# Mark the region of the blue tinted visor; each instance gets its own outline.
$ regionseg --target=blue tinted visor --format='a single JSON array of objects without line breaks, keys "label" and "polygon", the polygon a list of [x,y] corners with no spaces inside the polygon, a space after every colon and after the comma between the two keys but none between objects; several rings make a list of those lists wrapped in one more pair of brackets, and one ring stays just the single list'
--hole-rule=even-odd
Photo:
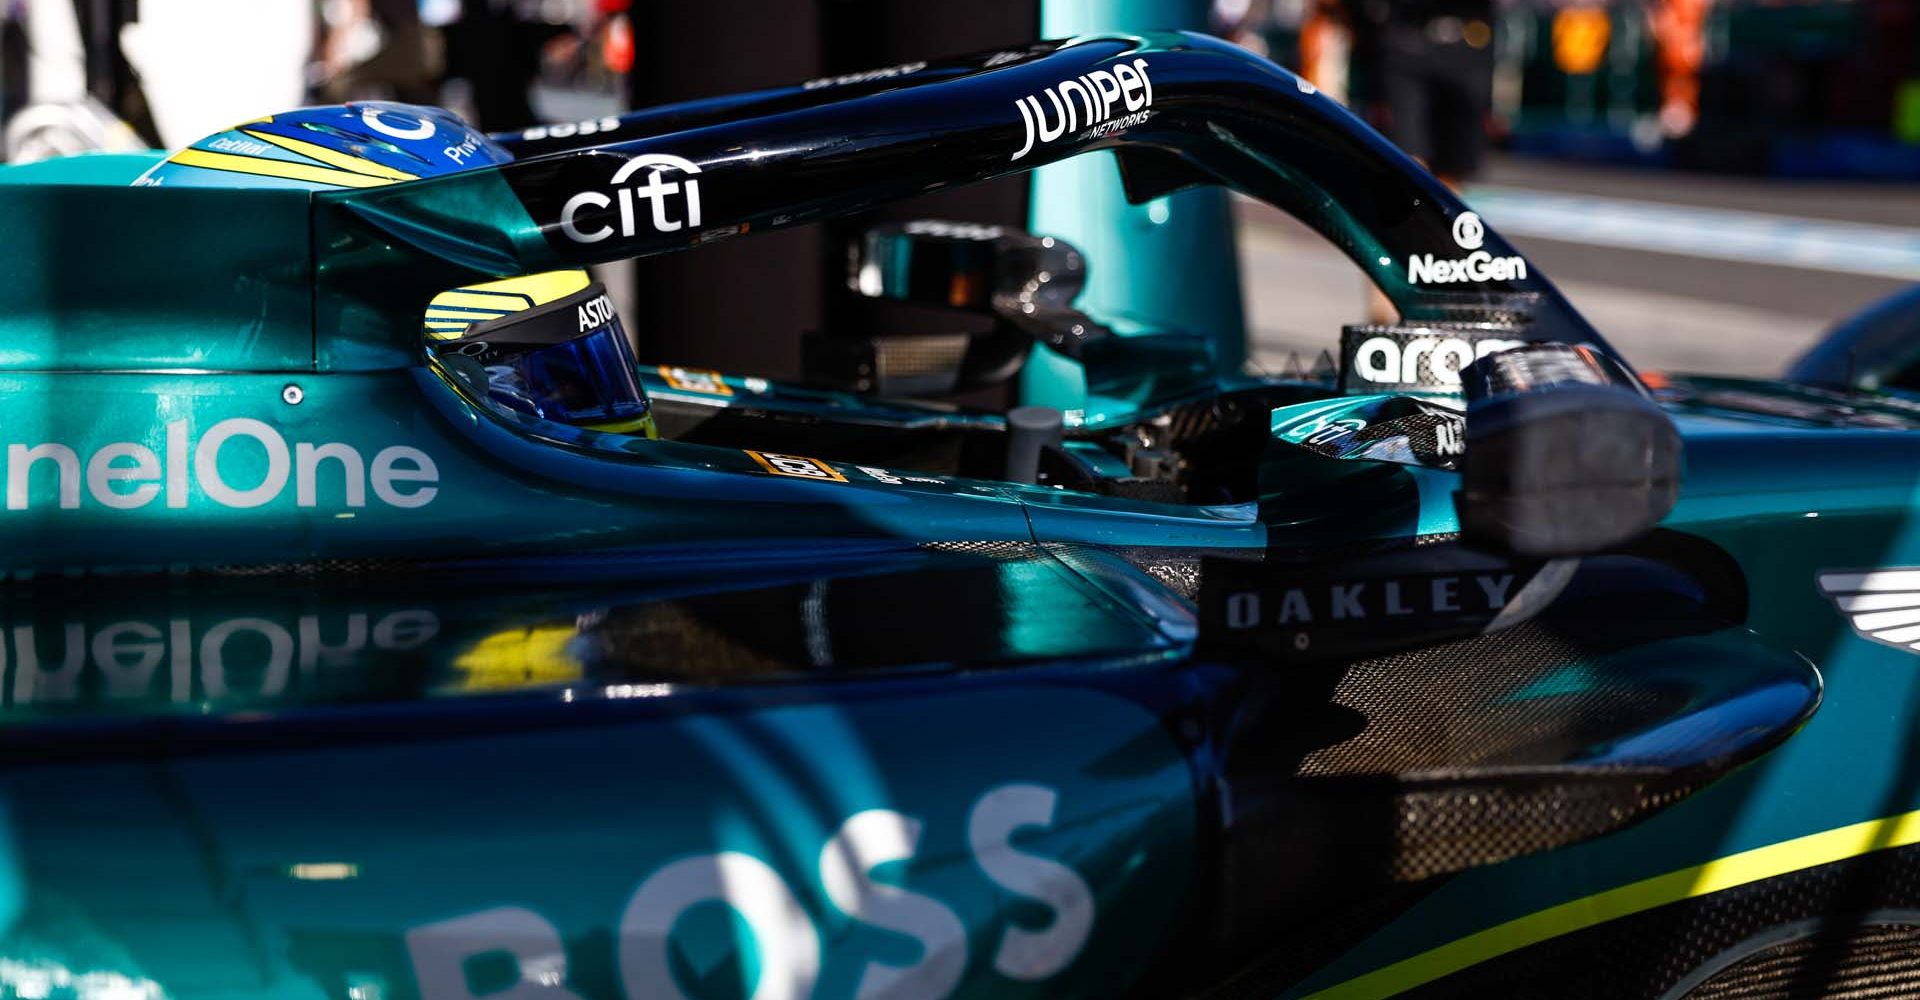
[{"label": "blue tinted visor", "polygon": [[652,435],[649,402],[636,373],[637,363],[621,322],[603,286],[596,282],[577,294],[474,325],[456,340],[434,342],[437,352],[475,362],[485,370],[487,394],[496,403],[539,418],[617,432]]},{"label": "blue tinted visor", "polygon": [[636,377],[636,361],[620,321],[615,317],[610,323],[569,341],[497,359],[487,366],[491,393],[508,405],[542,418],[573,424],[598,424],[636,420],[649,414],[649,402]]}]

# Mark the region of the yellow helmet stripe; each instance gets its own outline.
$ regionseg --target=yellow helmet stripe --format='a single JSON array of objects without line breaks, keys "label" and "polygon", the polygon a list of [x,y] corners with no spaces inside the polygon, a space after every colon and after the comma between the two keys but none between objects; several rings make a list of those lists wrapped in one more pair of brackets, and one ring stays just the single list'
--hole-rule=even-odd
[{"label": "yellow helmet stripe", "polygon": [[658,431],[653,415],[650,413],[641,417],[628,420],[586,425],[591,429],[603,432],[654,439],[658,439]]},{"label": "yellow helmet stripe", "polygon": [[181,165],[345,187],[361,188],[387,185],[393,181],[343,170],[194,149],[185,149],[173,155],[169,162]]},{"label": "yellow helmet stripe", "polygon": [[403,181],[417,179],[417,175],[392,168],[358,157],[312,143],[264,132],[243,130],[243,134],[337,168],[393,181]]},{"label": "yellow helmet stripe", "polygon": [[503,313],[518,311],[536,304],[531,296],[522,294],[479,293],[462,290],[454,290],[437,295],[431,303],[431,307],[455,307],[463,309],[473,309]]},{"label": "yellow helmet stripe", "polygon": [[529,300],[528,305],[539,305],[558,300],[585,289],[592,280],[584,270],[564,270],[527,275],[455,289],[436,297],[431,304],[467,306],[482,308],[498,308],[502,305],[501,296],[513,296]]}]

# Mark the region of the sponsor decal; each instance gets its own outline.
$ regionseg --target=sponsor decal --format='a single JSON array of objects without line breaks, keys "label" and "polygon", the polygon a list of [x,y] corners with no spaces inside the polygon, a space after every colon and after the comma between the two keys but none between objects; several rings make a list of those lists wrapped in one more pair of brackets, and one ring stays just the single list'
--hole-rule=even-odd
[{"label": "sponsor decal", "polygon": [[445,148],[441,151],[455,163],[464,165],[465,161],[480,149],[483,140],[476,134],[468,136],[466,140],[458,145]]},{"label": "sponsor decal", "polygon": [[[161,499],[167,509],[186,509],[198,500],[236,509],[257,508],[279,499],[292,484],[298,508],[317,508],[323,479],[336,503],[351,508],[366,507],[369,492],[382,505],[406,509],[425,507],[437,497],[439,476],[435,461],[423,450],[401,444],[381,448],[369,462],[358,448],[341,442],[288,442],[271,424],[253,418],[230,418],[211,425],[195,442],[185,419],[166,423],[161,453],[135,441],[110,442],[83,458],[76,448],[57,442],[6,445],[6,512],[27,511],[51,501],[60,510],[77,510],[84,504],[114,510],[136,510]],[[222,457],[231,449],[266,459],[256,482],[234,482],[222,468]]]},{"label": "sponsor decal", "polygon": [[1413,285],[1522,280],[1528,277],[1527,263],[1521,256],[1496,257],[1482,249],[1486,233],[1484,223],[1475,212],[1463,212],[1453,220],[1452,237],[1460,249],[1472,252],[1467,256],[1449,260],[1429,254],[1409,256],[1408,282]]},{"label": "sponsor decal", "polygon": [[1455,218],[1452,228],[1452,236],[1461,249],[1472,251],[1481,249],[1484,243],[1485,229],[1483,221],[1476,213],[1470,211],[1462,213]]},{"label": "sponsor decal", "polygon": [[1223,649],[1292,658],[1334,658],[1369,655],[1498,630],[1527,619],[1554,602],[1572,580],[1580,561],[1571,559],[1515,564],[1449,543],[1404,548],[1351,562],[1289,565],[1214,558],[1202,559],[1199,605],[1201,643]]},{"label": "sponsor decal", "polygon": [[1276,588],[1230,593],[1225,598],[1225,626],[1234,631],[1335,621],[1361,621],[1406,616],[1475,615],[1494,614],[1507,607],[1516,577],[1512,572],[1373,579],[1349,583],[1335,582],[1309,587]]},{"label": "sponsor decal", "polygon": [[1388,462],[1446,469],[1454,469],[1453,459],[1464,453],[1464,416],[1447,406],[1418,401],[1402,394],[1296,406],[1275,411],[1272,429],[1275,439],[1330,458]]},{"label": "sponsor decal", "polygon": [[1496,258],[1485,251],[1478,251],[1465,258],[1445,260],[1429,255],[1415,255],[1409,258],[1409,284],[1444,284],[1468,282],[1513,281],[1527,278],[1528,272],[1525,260],[1519,256]]},{"label": "sponsor decal", "polygon": [[1885,568],[1881,569],[1820,571],[1817,578],[1819,589],[1832,601],[1856,633],[1871,641],[1910,652],[1920,651],[1920,568]]},{"label": "sponsor decal", "polygon": [[857,470],[875,481],[890,485],[902,485],[909,482],[922,484],[943,485],[944,481],[936,478],[891,472],[887,470],[873,467],[857,466]]},{"label": "sponsor decal", "polygon": [[578,333],[608,325],[617,319],[617,313],[610,296],[603,294],[577,307],[578,315]]},{"label": "sponsor decal", "polygon": [[940,220],[922,219],[908,222],[901,227],[905,234],[978,241],[989,241],[998,239],[1006,233],[1000,226]]},{"label": "sponsor decal", "polygon": [[[361,112],[362,123],[374,131],[392,138],[411,141],[417,141],[431,138],[436,132],[436,125],[432,120],[404,114],[392,113],[375,107],[364,107]],[[413,124],[404,124],[410,120]]]},{"label": "sponsor decal", "polygon": [[[623,237],[637,236],[644,227],[653,232],[668,233],[701,226],[702,212],[699,182],[694,179],[702,169],[690,160],[664,153],[651,153],[634,156],[615,173],[609,184],[610,191],[587,191],[574,194],[563,205],[558,226],[572,242],[587,244],[600,242],[617,233]],[[589,212],[597,217],[597,224],[582,224],[582,215]],[[667,179],[669,174],[679,175],[679,180]],[[644,182],[634,181],[644,171]],[[607,217],[618,204],[613,219]],[[637,202],[646,202],[644,210]]]},{"label": "sponsor decal", "polygon": [[694,369],[671,366],[659,366],[657,370],[670,387],[677,390],[716,395],[731,396],[733,391],[726,385],[720,372],[712,370]]},{"label": "sponsor decal", "polygon": [[209,145],[211,149],[223,152],[254,156],[260,156],[270,153],[270,148],[267,144],[251,140],[231,137],[221,137],[213,140]]},{"label": "sponsor decal", "polygon": [[[75,621],[56,626],[17,624],[0,629],[0,675],[11,673],[10,683],[0,684],[0,695],[11,705],[48,705],[82,700],[139,701],[162,698],[174,703],[230,697],[271,698],[286,694],[296,677],[308,678],[318,670],[354,666],[364,651],[396,652],[421,648],[438,634],[441,622],[433,612],[411,608],[376,617],[366,613],[310,614],[291,620],[252,616],[230,617],[202,625],[188,617],[130,618],[92,626]],[[156,679],[164,679],[164,688],[156,689]],[[244,675],[246,691],[237,690]]]},{"label": "sponsor decal", "polygon": [[1351,381],[1356,380],[1376,386],[1456,387],[1461,384],[1461,372],[1475,361],[1490,354],[1522,346],[1524,341],[1502,338],[1448,337],[1378,334],[1365,337],[1349,354],[1346,369]]},{"label": "sponsor decal", "polygon": [[1049,143],[1083,128],[1077,138],[1097,138],[1145,121],[1153,101],[1153,91],[1146,59],[1136,59],[1066,80],[1015,102],[1025,130],[1025,144],[1010,158],[1016,162],[1026,156],[1035,146]]},{"label": "sponsor decal", "polygon": [[[1041,914],[1031,928],[1010,924],[971,935],[958,910],[939,898],[876,876],[881,867],[913,862],[921,847],[924,822],[899,811],[877,807],[851,815],[829,834],[813,862],[820,889],[838,916],[917,941],[917,958],[867,958],[857,977],[857,995],[913,1000],[937,1000],[951,995],[968,972],[972,949],[981,949],[981,975],[998,976],[1005,986],[1046,981],[1068,968],[1086,947],[1099,913],[1091,885],[1072,867],[1017,842],[1053,825],[1060,793],[1048,785],[1023,782],[993,786],[968,809],[961,843],[973,866],[1000,893],[1023,900]],[[811,885],[793,886],[774,866],[752,853],[732,850],[681,857],[650,872],[625,900],[609,958],[626,997],[688,998],[674,967],[676,929],[691,910],[718,903],[730,908],[759,956],[754,998],[796,1000],[813,997],[838,936],[825,937],[802,899],[813,897]],[[549,919],[525,907],[501,906],[414,927],[404,937],[421,997],[478,1000],[469,976],[469,967],[483,956],[509,959],[516,982],[539,983],[538,995],[556,1000],[580,1000],[568,962],[580,958]]]},{"label": "sponsor decal", "polygon": [[847,479],[830,465],[821,460],[809,457],[786,455],[748,450],[747,454],[770,473],[779,476],[846,483]]},{"label": "sponsor decal", "polygon": [[750,223],[740,223],[701,231],[694,239],[694,244],[699,245],[747,234],[750,230]]},{"label": "sponsor decal", "polygon": [[1367,421],[1354,417],[1344,417],[1333,420],[1321,415],[1287,430],[1281,435],[1282,441],[1314,447],[1331,445],[1366,429]]},{"label": "sponsor decal", "polygon": [[535,126],[524,131],[520,137],[526,141],[535,141],[550,138],[560,139],[610,133],[619,129],[622,123],[618,117],[610,116],[573,123]]},{"label": "sponsor decal", "polygon": [[804,90],[813,90],[882,80],[910,75],[924,70],[928,64],[923,61],[908,63],[850,74],[832,77],[819,78],[807,81],[802,84]]}]

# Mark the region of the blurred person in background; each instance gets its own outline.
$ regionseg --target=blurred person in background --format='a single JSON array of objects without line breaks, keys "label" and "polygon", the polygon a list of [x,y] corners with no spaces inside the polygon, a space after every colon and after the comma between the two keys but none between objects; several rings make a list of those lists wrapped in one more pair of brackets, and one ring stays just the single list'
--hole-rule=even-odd
[{"label": "blurred person in background", "polygon": [[1669,138],[1681,138],[1692,132],[1700,117],[1701,71],[1705,56],[1705,28],[1713,0],[1651,0],[1648,11],[1649,26],[1656,42],[1656,65],[1659,79],[1660,105],[1658,116],[1662,130]]},{"label": "blurred person in background", "polygon": [[518,0],[461,0],[459,19],[446,27],[448,76],[465,80],[470,88],[474,123],[484,132],[520,131],[541,121],[532,105],[531,90],[541,71],[543,51],[557,38],[572,32],[572,25],[548,23],[535,7]]},{"label": "blurred person in background", "polygon": [[[1392,142],[1420,161],[1444,183],[1456,190],[1480,169],[1488,145],[1487,122],[1491,109],[1495,56],[1493,42],[1494,0],[1348,0],[1345,13],[1352,34],[1354,102]],[[1378,288],[1369,288],[1367,313],[1373,323],[1394,323],[1398,313]]]},{"label": "blurred person in background", "polygon": [[315,87],[322,101],[340,104],[354,98],[384,97],[415,104],[436,104],[446,63],[441,33],[422,22],[419,0],[326,0],[322,8],[326,31],[320,45],[319,72]]},{"label": "blurred person in background", "polygon": [[1493,42],[1494,0],[1348,0],[1347,14],[1354,38],[1354,64],[1364,92],[1355,94],[1381,132],[1454,188],[1477,172],[1485,156],[1495,63]]},{"label": "blurred person in background", "polygon": [[1301,74],[1318,89],[1338,101],[1349,104],[1350,93],[1349,66],[1352,37],[1341,0],[1302,0],[1303,14],[1299,37],[1299,54]]},{"label": "blurred person in background", "polygon": [[26,64],[28,49],[25,33],[25,0],[0,0],[0,127],[23,102],[26,90]]},{"label": "blurred person in background", "polygon": [[604,88],[612,82],[607,78],[622,76],[631,70],[634,57],[634,42],[629,15],[631,0],[591,0],[573,17],[573,30],[557,33],[544,45],[543,62],[550,82],[563,81],[576,85]]}]

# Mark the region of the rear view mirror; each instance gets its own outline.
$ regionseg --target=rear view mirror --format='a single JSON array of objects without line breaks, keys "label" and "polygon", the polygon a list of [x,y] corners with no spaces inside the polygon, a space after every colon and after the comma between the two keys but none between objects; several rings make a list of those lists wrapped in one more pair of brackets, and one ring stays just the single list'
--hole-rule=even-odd
[{"label": "rear view mirror", "polygon": [[850,247],[849,288],[867,297],[899,300],[989,316],[1068,356],[1079,357],[1081,345],[1108,335],[1107,330],[1070,305],[1085,287],[1086,260],[1072,245],[1052,237],[1040,237],[1004,227],[931,220],[870,228]]},{"label": "rear view mirror", "polygon": [[1536,343],[1488,355],[1469,365],[1462,377],[1467,399],[1466,441],[1456,505],[1464,538],[1476,546],[1532,557],[1570,556],[1599,551],[1628,541],[1654,528],[1676,502],[1681,470],[1681,440],[1671,420],[1630,374],[1602,352],[1584,345]]}]

